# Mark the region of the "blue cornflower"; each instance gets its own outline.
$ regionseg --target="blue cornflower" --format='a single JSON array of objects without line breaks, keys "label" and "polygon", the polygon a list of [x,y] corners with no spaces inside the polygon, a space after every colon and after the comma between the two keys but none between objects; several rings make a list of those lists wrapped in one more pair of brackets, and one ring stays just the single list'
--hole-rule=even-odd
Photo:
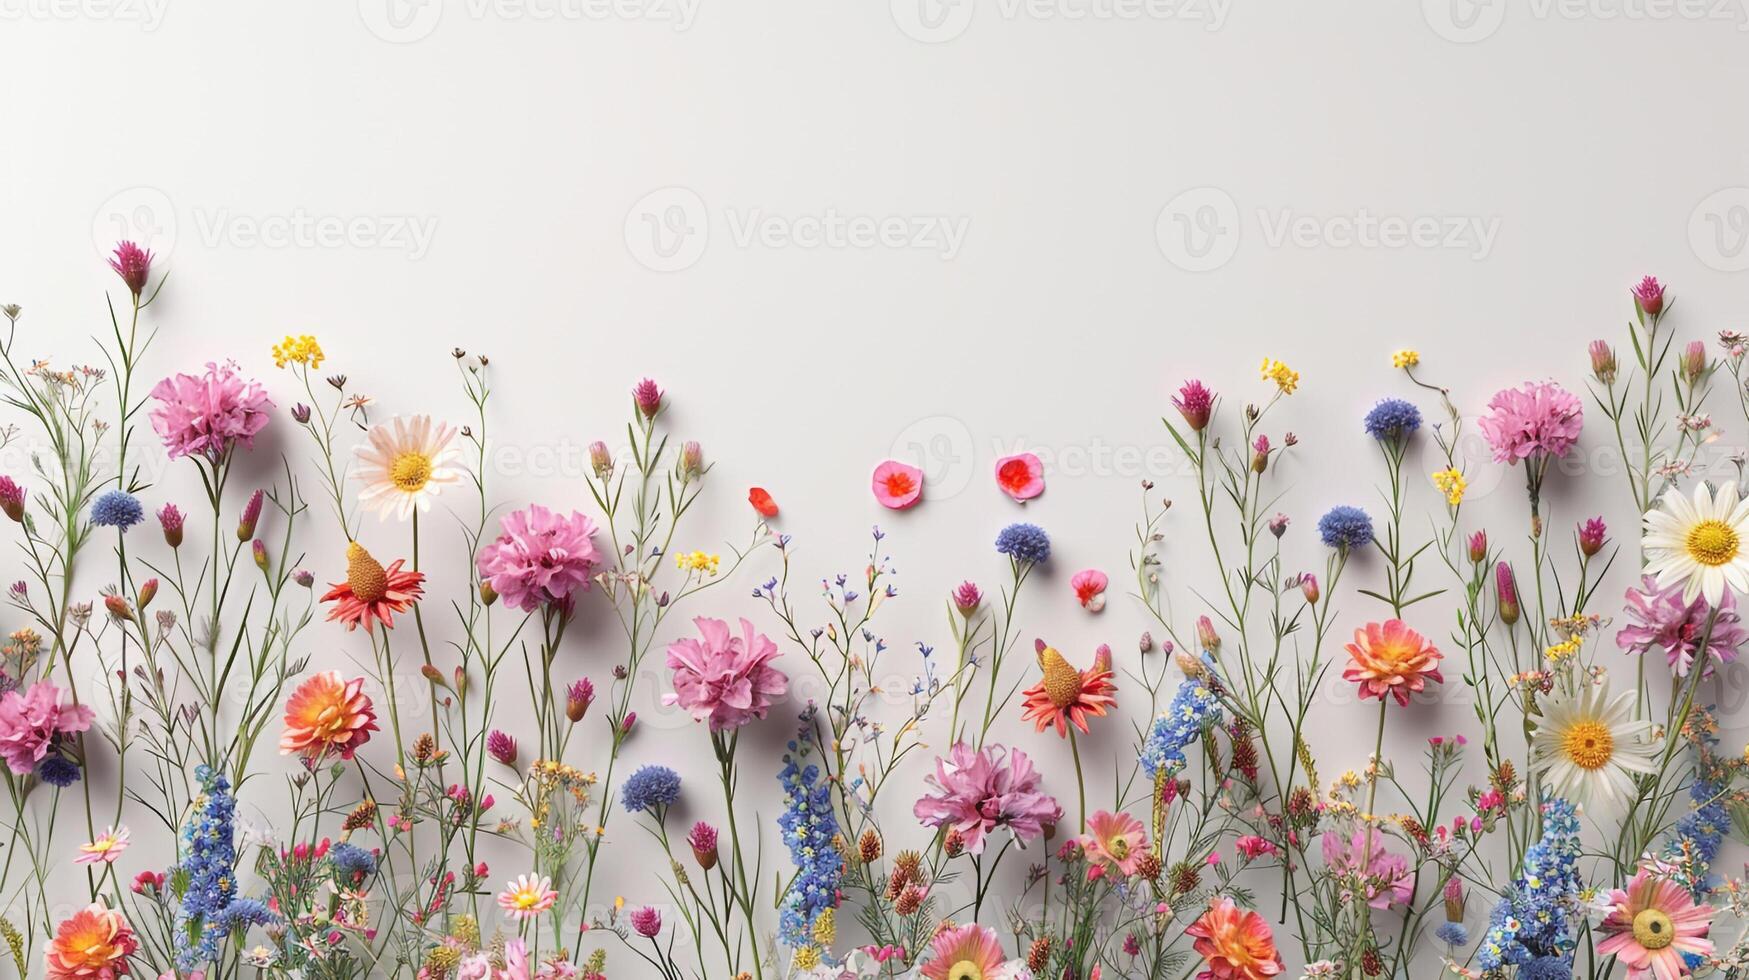
[{"label": "blue cornflower", "polygon": [[224,932],[229,933],[255,926],[267,926],[278,922],[278,916],[261,900],[249,898],[237,898],[221,911],[216,920],[219,926]]},{"label": "blue cornflower", "polygon": [[1418,407],[1402,399],[1388,398],[1380,401],[1364,418],[1365,431],[1374,438],[1381,441],[1399,439],[1412,433],[1422,425],[1422,417]]},{"label": "blue cornflower", "polygon": [[1716,879],[1709,871],[1719,851],[1731,817],[1723,801],[1731,776],[1712,752],[1719,739],[1710,733],[1714,727],[1710,714],[1702,713],[1689,728],[1702,734],[1691,743],[1690,752],[1695,758],[1696,772],[1689,789],[1690,809],[1679,818],[1663,843],[1662,858],[1679,870],[1674,878],[1690,890],[1692,897],[1699,903],[1712,889]]},{"label": "blue cornflower", "polygon": [[1573,976],[1572,966],[1564,956],[1546,956],[1531,960],[1521,966],[1517,975],[1519,980],[1572,980]]},{"label": "blue cornflower", "polygon": [[345,881],[352,882],[374,874],[377,864],[375,856],[365,849],[349,843],[342,842],[333,846],[328,853],[328,858],[336,874]]},{"label": "blue cornflower", "polygon": [[658,765],[647,765],[637,770],[625,783],[622,790],[622,804],[628,812],[654,812],[659,816],[666,807],[676,802],[679,796],[681,781],[679,775],[669,768]]},{"label": "blue cornflower", "polygon": [[1202,735],[1207,728],[1222,721],[1222,711],[1213,691],[1207,684],[1197,678],[1187,678],[1179,686],[1167,710],[1155,720],[1145,741],[1139,757],[1140,766],[1150,778],[1156,778],[1163,770],[1167,777],[1175,777],[1187,765],[1182,749]]},{"label": "blue cornflower", "polygon": [[195,771],[203,791],[194,799],[195,809],[182,831],[185,858],[182,866],[188,878],[175,932],[177,966],[186,972],[217,959],[221,942],[229,933],[223,917],[235,898],[234,796],[225,775],[204,764]]},{"label": "blue cornflower", "polygon": [[35,771],[38,778],[50,785],[60,788],[64,788],[78,781],[81,775],[79,765],[58,754],[50,754],[38,763]]},{"label": "blue cornflower", "polygon": [[1570,956],[1575,944],[1574,928],[1583,918],[1580,897],[1582,883],[1575,866],[1581,851],[1579,823],[1573,803],[1556,797],[1543,805],[1543,836],[1526,851],[1520,874],[1507,889],[1490,916],[1490,926],[1477,951],[1478,964],[1485,970],[1499,970],[1508,965],[1518,965],[1520,978],[1570,977]]},{"label": "blue cornflower", "polygon": [[805,728],[800,739],[791,742],[778,778],[784,790],[784,809],[778,822],[797,872],[785,893],[780,906],[780,934],[785,944],[798,948],[812,943],[811,929],[822,910],[836,906],[842,863],[832,843],[839,830],[832,806],[830,784],[821,778],[817,765],[800,765],[797,756],[805,756],[810,735]]},{"label": "blue cornflower", "polygon": [[1050,541],[1047,533],[1036,525],[1025,523],[1016,523],[1008,526],[1001,531],[996,541],[996,550],[1018,562],[1037,564],[1048,561],[1051,553]]},{"label": "blue cornflower", "polygon": [[1318,528],[1321,539],[1326,546],[1343,550],[1350,550],[1364,546],[1373,540],[1374,532],[1370,517],[1360,508],[1344,505],[1333,508],[1318,520]]},{"label": "blue cornflower", "polygon": [[97,526],[112,527],[125,531],[142,521],[144,516],[142,505],[136,496],[119,489],[113,489],[99,496],[90,508],[90,521]]},{"label": "blue cornflower", "polygon": [[1469,936],[1466,927],[1460,922],[1446,921],[1436,931],[1436,937],[1449,946],[1455,948],[1462,948],[1467,946],[1469,942]]}]

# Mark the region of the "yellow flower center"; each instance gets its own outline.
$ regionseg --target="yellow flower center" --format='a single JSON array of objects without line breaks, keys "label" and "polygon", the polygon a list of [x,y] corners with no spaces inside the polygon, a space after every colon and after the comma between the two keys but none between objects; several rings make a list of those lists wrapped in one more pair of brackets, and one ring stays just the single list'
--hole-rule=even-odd
[{"label": "yellow flower center", "polygon": [[969,960],[962,960],[955,963],[947,973],[947,980],[983,980],[983,972],[977,964]]},{"label": "yellow flower center", "polygon": [[1570,760],[1584,770],[1596,770],[1608,763],[1613,755],[1613,736],[1608,727],[1601,722],[1588,720],[1579,722],[1569,728],[1563,739],[1563,749]]},{"label": "yellow flower center", "polygon": [[515,894],[514,901],[518,908],[523,909],[528,909],[534,907],[539,903],[540,897],[535,891],[525,890]]},{"label": "yellow flower center", "polygon": [[383,566],[372,557],[365,548],[356,542],[351,542],[347,549],[347,582],[354,596],[364,602],[375,602],[383,599],[387,591],[387,577]]},{"label": "yellow flower center", "polygon": [[1720,566],[1732,560],[1739,554],[1740,544],[1738,533],[1729,525],[1714,518],[1698,522],[1689,532],[1686,539],[1686,549],[1690,557],[1701,564],[1708,566]]},{"label": "yellow flower center", "polygon": [[1650,950],[1658,950],[1669,946],[1675,940],[1675,933],[1672,921],[1666,913],[1657,909],[1649,908],[1637,914],[1633,921],[1633,934],[1636,941],[1643,947]]},{"label": "yellow flower center", "polygon": [[424,488],[430,479],[432,472],[432,461],[426,454],[415,452],[403,452],[393,460],[390,469],[390,478],[397,488],[406,493],[414,493]]},{"label": "yellow flower center", "polygon": [[1130,847],[1128,840],[1121,836],[1112,839],[1108,844],[1108,849],[1113,856],[1119,861],[1126,860],[1129,855]]},{"label": "yellow flower center", "polygon": [[1043,687],[1052,704],[1060,710],[1074,703],[1081,693],[1082,683],[1080,674],[1053,647],[1047,647],[1038,655],[1043,674]]}]

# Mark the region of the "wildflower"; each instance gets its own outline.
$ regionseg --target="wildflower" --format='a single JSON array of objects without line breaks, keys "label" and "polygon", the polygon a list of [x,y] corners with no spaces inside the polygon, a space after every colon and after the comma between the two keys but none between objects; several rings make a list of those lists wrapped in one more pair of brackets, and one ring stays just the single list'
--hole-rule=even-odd
[{"label": "wildflower", "polygon": [[1201,381],[1193,379],[1185,382],[1180,388],[1178,394],[1170,400],[1192,431],[1202,431],[1209,423],[1213,409],[1214,395]]},{"label": "wildflower", "polygon": [[1468,556],[1471,561],[1478,564],[1486,560],[1488,549],[1488,538],[1485,530],[1478,530],[1469,537],[1467,544]]},{"label": "wildflower", "polygon": [[906,509],[916,504],[921,498],[924,475],[922,469],[891,459],[880,462],[873,472],[871,483],[875,499],[884,507],[895,510]]},{"label": "wildflower", "polygon": [[928,790],[914,803],[913,814],[923,825],[960,832],[966,850],[973,854],[984,853],[988,836],[1001,828],[1009,831],[1020,845],[1042,836],[1046,827],[1060,819],[1062,812],[1055,799],[1042,791],[1042,777],[1024,752],[993,744],[978,750],[960,741],[951,747],[947,756],[936,758],[935,772],[924,779]]},{"label": "wildflower", "polygon": [[344,623],[349,632],[362,624],[369,633],[375,622],[381,622],[387,630],[393,627],[393,614],[406,612],[423,594],[424,574],[414,571],[403,571],[403,560],[397,558],[386,569],[356,540],[347,546],[347,575],[345,581],[331,584],[330,590],[322,596],[321,602],[336,602],[327,619]]},{"label": "wildflower", "polygon": [[1044,491],[1043,465],[1038,456],[1031,453],[1021,453],[997,459],[995,466],[995,476],[998,487],[1015,501],[1022,502],[1035,498]]},{"label": "wildflower", "polygon": [[1588,349],[1594,377],[1600,382],[1606,385],[1614,384],[1618,373],[1618,364],[1616,354],[1606,341],[1599,339],[1591,342]]},{"label": "wildflower", "polygon": [[90,520],[95,526],[112,527],[124,532],[143,521],[143,507],[136,496],[120,489],[112,489],[99,496],[90,508]]},{"label": "wildflower", "polygon": [[1402,440],[1417,430],[1422,425],[1422,417],[1418,408],[1405,400],[1393,398],[1381,399],[1364,417],[1364,427],[1368,435],[1382,442],[1394,442]]},{"label": "wildflower", "polygon": [[509,881],[497,897],[497,903],[506,916],[514,920],[526,920],[537,916],[551,909],[557,900],[558,894],[548,877],[531,874],[523,874]]},{"label": "wildflower", "polygon": [[[1347,835],[1330,831],[1321,835],[1321,846],[1326,868],[1339,877],[1362,882],[1365,902],[1374,909],[1385,910],[1394,905],[1405,905],[1413,899],[1414,877],[1407,858],[1387,851],[1383,834],[1374,829],[1370,834],[1366,828],[1360,828]],[[1345,886],[1342,896],[1345,901],[1353,901],[1354,895]]]},{"label": "wildflower", "polygon": [[1242,835],[1235,840],[1235,847],[1246,861],[1252,861],[1277,853],[1277,848],[1273,843],[1261,837],[1253,835]]},{"label": "wildflower", "polygon": [[1266,980],[1282,973],[1285,969],[1266,920],[1254,910],[1241,910],[1231,898],[1212,899],[1209,907],[1184,933],[1194,939],[1193,947],[1208,967],[1205,976],[1222,980]]},{"label": "wildflower", "polygon": [[1252,471],[1261,474],[1267,470],[1271,450],[1268,436],[1260,433],[1253,442],[1253,456],[1251,462]]},{"label": "wildflower", "polygon": [[1399,369],[1404,369],[1420,365],[1420,356],[1417,351],[1410,349],[1401,349],[1392,354],[1392,367]]},{"label": "wildflower", "polygon": [[194,456],[216,463],[227,458],[237,444],[251,449],[254,437],[267,426],[274,403],[259,383],[241,377],[237,364],[209,362],[203,375],[175,374],[160,380],[149,393],[159,404],[149,416],[171,459]]},{"label": "wildflower", "polygon": [[1634,691],[1625,692],[1611,700],[1607,681],[1595,683],[1584,682],[1576,691],[1559,688],[1537,700],[1539,713],[1531,743],[1534,764],[1547,772],[1549,792],[1582,805],[1595,802],[1611,807],[1635,795],[1634,775],[1656,772],[1657,746],[1653,743],[1651,722],[1634,720]]},{"label": "wildflower", "polygon": [[1383,700],[1388,692],[1401,705],[1407,706],[1412,694],[1422,691],[1429,679],[1438,684],[1444,681],[1437,664],[1443,656],[1427,639],[1400,620],[1394,618],[1382,623],[1370,623],[1355,632],[1353,641],[1345,646],[1351,659],[1343,674],[1344,679],[1357,683],[1361,698],[1374,697]]},{"label": "wildflower", "polygon": [[1221,721],[1222,711],[1213,690],[1198,678],[1186,678],[1179,685],[1168,708],[1154,721],[1144,742],[1139,757],[1142,770],[1152,779],[1175,777],[1188,764],[1182,750],[1201,737],[1204,732]]},{"label": "wildflower", "polygon": [[271,351],[276,367],[283,368],[292,363],[300,364],[312,370],[317,369],[325,358],[323,351],[315,337],[306,334],[297,336],[286,335],[282,342],[273,346]]},{"label": "wildflower", "polygon": [[1050,540],[1047,534],[1038,526],[1024,523],[1015,523],[1007,526],[999,533],[995,546],[998,552],[1007,555],[1016,563],[1029,564],[1041,564],[1049,560],[1051,552]]},{"label": "wildflower", "polygon": [[647,938],[652,938],[659,934],[662,924],[661,916],[658,910],[651,906],[645,906],[633,911],[630,916],[630,921],[633,928],[638,934]]},{"label": "wildflower", "polygon": [[177,968],[190,973],[200,964],[217,960],[221,943],[229,933],[221,923],[226,909],[236,900],[234,826],[235,800],[229,781],[222,773],[204,765],[195,770],[201,788],[193,801],[193,811],[182,827],[183,857],[178,877],[186,876],[187,888],[183,891],[174,932]]},{"label": "wildflower", "polygon": [[1601,517],[1595,517],[1585,521],[1578,526],[1577,533],[1578,544],[1581,551],[1586,557],[1593,556],[1599,552],[1606,542],[1607,526]]},{"label": "wildflower", "polygon": [[95,864],[100,863],[113,864],[130,844],[130,831],[125,827],[110,826],[104,833],[88,843],[80,845],[78,855],[74,859],[73,864]]},{"label": "wildflower", "polygon": [[783,789],[783,811],[777,820],[796,871],[780,901],[780,934],[785,944],[798,948],[809,943],[814,922],[826,909],[837,907],[843,864],[832,844],[839,831],[831,798],[831,784],[821,778],[817,765],[801,765],[796,758],[803,742],[793,741],[778,777]]},{"label": "wildflower", "polygon": [[518,756],[518,747],[516,739],[499,729],[493,729],[488,735],[486,745],[487,751],[494,759],[507,766],[516,767]]},{"label": "wildflower", "polygon": [[662,816],[666,808],[679,799],[681,781],[679,775],[669,768],[658,765],[646,765],[635,771],[622,787],[622,804],[627,811],[636,813],[649,812]]},{"label": "wildflower", "polygon": [[1510,464],[1535,457],[1563,458],[1573,446],[1581,432],[1583,420],[1582,406],[1577,398],[1554,382],[1526,383],[1517,388],[1498,391],[1488,402],[1491,414],[1482,418],[1479,424],[1493,452],[1494,462]]},{"label": "wildflower", "polygon": [[1708,369],[1708,364],[1704,344],[1697,339],[1686,345],[1679,362],[1679,370],[1684,380],[1691,385],[1698,382]]},{"label": "wildflower", "polygon": [[969,618],[976,613],[982,602],[982,593],[976,584],[968,580],[961,583],[952,593],[952,601],[955,607],[963,617]]},{"label": "wildflower", "polygon": [[1346,552],[1367,545],[1373,541],[1373,526],[1369,516],[1359,508],[1344,505],[1332,508],[1318,522],[1319,536],[1325,545]]},{"label": "wildflower", "polygon": [[704,469],[701,444],[696,441],[690,440],[683,443],[677,464],[678,471],[683,478],[690,478],[700,475]]},{"label": "wildflower", "polygon": [[715,867],[719,858],[717,829],[711,825],[698,820],[688,834],[687,841],[693,852],[695,859],[703,870],[708,871]]},{"label": "wildflower", "polygon": [[709,721],[712,732],[731,731],[756,718],[765,717],[772,703],[788,691],[788,678],[769,663],[781,655],[775,643],[763,634],[755,633],[751,621],[740,619],[741,635],[733,636],[726,621],[700,616],[694,620],[701,638],[683,638],[669,645],[666,664],[673,672],[674,693],[663,696],[664,705],[682,705],[697,721]]},{"label": "wildflower", "polygon": [[1749,533],[1749,507],[1740,500],[1736,483],[1728,480],[1715,494],[1706,483],[1697,484],[1692,499],[1686,498],[1674,488],[1666,491],[1657,504],[1644,518],[1645,573],[1656,576],[1660,588],[1681,582],[1684,602],[1703,595],[1709,604],[1718,606],[1727,587],[1735,593],[1749,588],[1749,553],[1742,545]]},{"label": "wildflower", "polygon": [[1058,651],[1039,640],[1037,644],[1037,654],[1042,673],[1040,681],[1023,692],[1023,719],[1035,722],[1035,730],[1041,732],[1053,724],[1060,737],[1066,737],[1069,723],[1084,733],[1088,733],[1087,718],[1105,715],[1109,707],[1115,706],[1113,673],[1109,668],[1109,655],[1095,658],[1094,665],[1084,671],[1076,671]]},{"label": "wildflower", "polygon": [[328,851],[327,858],[336,875],[343,881],[357,885],[377,871],[377,861],[373,854],[361,847],[343,841],[334,845]]},{"label": "wildflower", "polygon": [[1108,584],[1108,578],[1103,572],[1093,569],[1088,569],[1077,573],[1071,579],[1071,588],[1082,607],[1094,612],[1102,611],[1105,605],[1105,598],[1104,594]]},{"label": "wildflower", "polygon": [[50,757],[50,751],[61,737],[88,731],[95,717],[92,709],[83,705],[61,703],[61,691],[50,681],[39,681],[23,691],[10,690],[0,695],[0,756],[15,775],[28,775]]},{"label": "wildflower", "polygon": [[166,543],[173,549],[180,547],[183,537],[185,517],[181,511],[172,503],[167,503],[156,513]]},{"label": "wildflower", "polygon": [[[1489,928],[1477,950],[1477,962],[1484,970],[1499,970],[1508,964],[1521,966],[1520,977],[1533,976],[1525,967],[1537,961],[1552,958],[1564,960],[1574,945],[1573,931],[1583,917],[1578,904],[1582,882],[1575,865],[1581,853],[1578,820],[1573,803],[1557,798],[1543,805],[1542,837],[1526,851],[1520,872],[1492,911]],[[1547,978],[1559,973],[1544,973]]]},{"label": "wildflower", "polygon": [[593,571],[600,560],[593,539],[597,526],[587,516],[574,511],[566,518],[538,504],[506,515],[500,523],[504,533],[482,550],[475,561],[480,575],[507,604],[529,613],[545,604],[564,604],[575,591],[587,589]]},{"label": "wildflower", "polygon": [[1642,587],[1626,592],[1626,611],[1632,623],[1616,633],[1617,647],[1628,653],[1645,654],[1655,649],[1662,650],[1675,676],[1686,677],[1694,662],[1702,637],[1706,639],[1705,671],[1711,673],[1715,664],[1732,662],[1736,657],[1738,648],[1749,636],[1737,610],[1735,597],[1727,591],[1723,596],[1709,634],[1706,627],[1712,608],[1699,596],[1684,602],[1680,585],[1659,588],[1655,576],[1642,576]]},{"label": "wildflower", "polygon": [[408,418],[397,417],[370,427],[365,442],[353,450],[359,464],[356,474],[363,486],[359,493],[360,504],[386,520],[391,514],[404,521],[417,510],[428,513],[432,500],[446,485],[459,482],[465,472],[459,462],[461,448],[453,442],[458,430],[444,423],[434,423],[430,416],[421,415]]},{"label": "wildflower", "polygon": [[1276,360],[1264,358],[1260,369],[1262,380],[1271,381],[1276,384],[1280,394],[1287,395],[1293,394],[1296,389],[1300,379],[1300,375],[1292,370],[1285,364]]},{"label": "wildflower", "polygon": [[1597,946],[1598,955],[1615,956],[1628,967],[1628,980],[1638,980],[1655,975],[1659,979],[1681,977],[1690,972],[1684,958],[1711,956],[1715,945],[1706,937],[1714,914],[1710,906],[1697,904],[1677,883],[1654,876],[1650,869],[1642,867],[1625,889],[1612,889],[1604,901],[1609,911],[1599,926],[1605,937]]},{"label": "wildflower", "polygon": [[362,690],[364,682],[362,677],[345,680],[337,669],[314,674],[303,682],[287,700],[283,717],[285,729],[280,742],[281,754],[301,754],[306,760],[319,761],[332,752],[341,759],[349,760],[377,728],[371,699]]},{"label": "wildflower", "polygon": [[1665,303],[1665,286],[1654,277],[1647,275],[1631,289],[1638,310],[1647,316],[1658,317],[1663,310]]},{"label": "wildflower", "polygon": [[1018,961],[1005,961],[997,933],[992,929],[973,923],[959,926],[949,926],[938,931],[930,942],[929,957],[921,966],[921,975],[924,980],[1014,980],[1022,964]]},{"label": "wildflower", "polygon": [[1497,605],[1501,621],[1509,626],[1515,624],[1521,614],[1514,576],[1509,565],[1503,560],[1496,564],[1495,572]]},{"label": "wildflower", "polygon": [[46,980],[115,980],[128,974],[130,969],[129,959],[138,949],[139,943],[122,913],[97,902],[93,902],[60,923],[45,953],[44,966]]},{"label": "wildflower", "polygon": [[566,713],[569,720],[573,723],[580,722],[585,716],[595,697],[595,690],[592,681],[585,677],[577,680],[567,689]]},{"label": "wildflower", "polygon": [[1461,504],[1467,488],[1467,482],[1462,472],[1454,468],[1446,468],[1432,472],[1431,478],[1434,485],[1445,497],[1448,504],[1455,507]]},{"label": "wildflower", "polygon": [[1127,877],[1136,874],[1141,856],[1147,853],[1147,836],[1142,824],[1127,813],[1115,813],[1099,810],[1087,818],[1087,831],[1075,839],[1090,864],[1104,868],[1107,872]]},{"label": "wildflower", "polygon": [[0,510],[17,523],[24,520],[26,494],[25,489],[16,483],[8,476],[0,476]]},{"label": "wildflower", "polygon": [[152,252],[142,248],[133,242],[124,240],[118,243],[108,261],[109,266],[121,279],[136,299],[140,297],[148,281],[154,256]]},{"label": "wildflower", "polygon": [[762,518],[768,519],[776,517],[780,509],[771,494],[761,487],[754,487],[749,490],[748,498],[751,505]]},{"label": "wildflower", "polygon": [[644,378],[632,390],[634,404],[637,410],[645,419],[653,420],[662,408],[663,392],[652,379]]},{"label": "wildflower", "polygon": [[46,756],[36,767],[35,774],[44,783],[61,788],[65,788],[80,780],[80,769],[78,764],[58,753]]},{"label": "wildflower", "polygon": [[1268,520],[1266,525],[1271,534],[1278,539],[1282,537],[1288,528],[1290,521],[1286,514],[1278,513]]},{"label": "wildflower", "polygon": [[605,481],[611,478],[615,467],[613,455],[607,446],[603,441],[597,440],[589,443],[588,450],[592,471],[598,479]]}]

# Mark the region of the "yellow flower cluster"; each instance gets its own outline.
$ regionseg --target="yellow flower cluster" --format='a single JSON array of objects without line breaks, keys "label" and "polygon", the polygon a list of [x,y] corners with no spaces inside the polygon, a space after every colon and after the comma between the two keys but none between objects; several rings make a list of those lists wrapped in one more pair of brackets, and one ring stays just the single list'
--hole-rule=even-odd
[{"label": "yellow flower cluster", "polygon": [[1545,649],[1545,657],[1551,665],[1556,664],[1578,653],[1582,646],[1582,636],[1574,635]]},{"label": "yellow flower cluster", "polygon": [[1392,364],[1394,368],[1403,369],[1420,365],[1420,356],[1417,351],[1410,349],[1404,349],[1392,353]]},{"label": "yellow flower cluster", "polygon": [[1431,474],[1432,481],[1438,490],[1444,494],[1449,504],[1455,506],[1461,504],[1467,487],[1467,482],[1461,472],[1454,468],[1448,468],[1436,471]]},{"label": "yellow flower cluster", "polygon": [[282,342],[271,348],[276,367],[284,368],[290,363],[298,363],[316,370],[326,357],[315,337],[308,335],[293,336],[287,335]]},{"label": "yellow flower cluster", "polygon": [[708,554],[702,551],[682,552],[676,555],[676,567],[684,571],[693,571],[708,574],[712,576],[718,575],[720,556],[716,554]]},{"label": "yellow flower cluster", "polygon": [[1277,386],[1280,392],[1285,395],[1291,395],[1297,388],[1301,376],[1281,361],[1265,358],[1261,366],[1261,376],[1263,380],[1273,381]]}]

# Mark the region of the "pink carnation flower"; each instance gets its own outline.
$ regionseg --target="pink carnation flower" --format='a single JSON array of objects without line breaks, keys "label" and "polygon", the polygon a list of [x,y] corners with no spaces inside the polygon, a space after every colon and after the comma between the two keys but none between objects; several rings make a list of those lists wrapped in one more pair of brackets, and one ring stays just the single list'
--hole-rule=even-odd
[{"label": "pink carnation flower", "polygon": [[574,591],[587,589],[590,577],[600,558],[592,538],[598,527],[586,516],[574,511],[566,518],[538,504],[506,515],[501,522],[503,533],[479,553],[476,563],[481,577],[510,606],[530,612],[547,603],[566,603]]},{"label": "pink carnation flower", "polygon": [[22,693],[16,690],[0,695],[0,756],[15,775],[29,774],[47,754],[56,735],[85,732],[90,727],[95,716],[89,707],[76,704],[62,705],[59,688],[47,681],[36,683]]},{"label": "pink carnation flower", "polygon": [[1736,601],[1730,589],[1724,591],[1710,636],[1705,633],[1710,609],[1704,597],[1697,594],[1690,602],[1683,602],[1684,585],[1679,582],[1667,588],[1659,588],[1655,576],[1642,577],[1642,589],[1628,589],[1625,598],[1627,614],[1632,622],[1617,633],[1616,642],[1624,652],[1642,654],[1656,650],[1664,654],[1671,670],[1679,677],[1686,677],[1698,652],[1702,636],[1707,635],[1705,672],[1710,675],[1715,663],[1731,663],[1749,634],[1735,608]]},{"label": "pink carnation flower", "polygon": [[787,692],[787,677],[769,664],[780,655],[776,644],[765,635],[755,633],[752,622],[740,618],[741,637],[732,636],[726,621],[699,616],[694,620],[702,638],[681,638],[668,646],[666,663],[673,671],[674,693],[663,696],[663,704],[683,706],[697,721],[709,720],[712,732],[731,731],[756,718],[764,718],[773,701]]},{"label": "pink carnation flower", "polygon": [[1564,457],[1579,437],[1582,427],[1582,406],[1577,397],[1553,382],[1527,383],[1517,388],[1498,391],[1488,403],[1491,413],[1479,422],[1497,462],[1510,464],[1540,454],[1553,458]]},{"label": "pink carnation flower", "polygon": [[[1411,901],[1414,885],[1407,859],[1403,856],[1387,852],[1384,846],[1384,834],[1376,829],[1372,833],[1370,857],[1363,862],[1361,855],[1367,852],[1367,831],[1363,828],[1353,832],[1352,838],[1333,832],[1322,835],[1322,852],[1328,870],[1337,875],[1354,875],[1357,871],[1365,877],[1366,901],[1374,909],[1384,910],[1395,904],[1403,904]],[[1351,901],[1351,894],[1345,890],[1342,897]]]},{"label": "pink carnation flower", "polygon": [[219,365],[209,361],[205,375],[176,374],[162,380],[149,392],[160,404],[149,416],[170,457],[198,456],[213,461],[223,459],[238,441],[250,449],[254,437],[267,425],[274,404],[257,382],[242,378],[234,361]]},{"label": "pink carnation flower", "polygon": [[930,790],[914,804],[913,814],[925,825],[959,831],[965,838],[966,850],[975,855],[983,852],[987,835],[999,828],[1007,828],[1021,844],[1043,835],[1045,826],[1060,820],[1062,812],[1055,799],[1041,791],[1042,778],[1025,752],[993,744],[979,751],[961,741],[951,746],[948,758],[936,758],[936,773],[925,778]]}]

